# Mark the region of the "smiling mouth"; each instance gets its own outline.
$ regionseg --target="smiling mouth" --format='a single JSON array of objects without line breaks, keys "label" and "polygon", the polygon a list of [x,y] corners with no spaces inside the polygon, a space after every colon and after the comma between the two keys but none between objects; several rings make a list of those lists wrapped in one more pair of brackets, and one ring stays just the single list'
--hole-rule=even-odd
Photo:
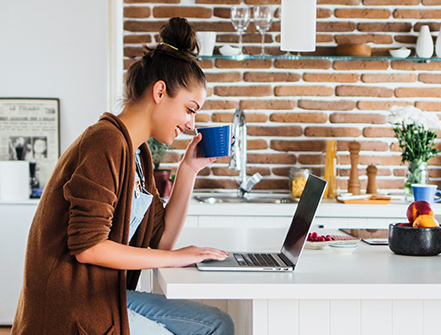
[{"label": "smiling mouth", "polygon": [[175,137],[176,137],[183,131],[178,127],[176,127],[175,130]]}]

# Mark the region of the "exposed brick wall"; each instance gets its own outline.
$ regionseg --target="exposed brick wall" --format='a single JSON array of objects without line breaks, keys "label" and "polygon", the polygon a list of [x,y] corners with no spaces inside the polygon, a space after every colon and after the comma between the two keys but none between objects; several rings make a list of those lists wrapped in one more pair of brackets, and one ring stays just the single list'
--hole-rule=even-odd
[{"label": "exposed brick wall", "polygon": [[[441,114],[441,62],[433,61],[424,63],[394,60],[357,60],[259,59],[238,61],[225,59],[203,59],[200,63],[208,78],[208,97],[203,109],[197,116],[197,127],[231,122],[235,108],[239,105],[245,109],[248,126],[248,174],[259,172],[265,178],[255,187],[261,189],[288,189],[287,177],[290,167],[308,167],[319,175],[327,139],[337,139],[340,164],[340,186],[346,190],[349,173],[349,160],[348,143],[353,140],[361,141],[359,171],[362,189],[366,187],[366,166],[374,163],[378,168],[377,187],[382,191],[403,189],[405,168],[400,162],[400,152],[390,126],[384,120],[392,105],[413,105],[424,110]],[[388,50],[405,46],[413,49],[421,26],[425,24],[429,25],[435,40],[441,25],[441,0],[317,0],[317,51],[302,55],[335,55],[338,43],[370,43],[373,56],[388,56]],[[124,2],[124,43],[125,69],[129,66],[133,58],[140,55],[142,43],[158,43],[157,31],[170,16],[184,16],[200,31],[217,31],[215,54],[222,45],[238,43],[238,37],[229,20],[230,6],[243,3],[241,0],[195,0],[194,6],[185,0],[128,0]],[[238,172],[227,169],[229,159],[223,158],[201,171],[196,182],[196,188],[235,188]],[[273,55],[285,55],[280,49],[280,23],[277,18],[265,38],[266,53]],[[168,154],[162,166],[175,168],[190,139],[191,135],[183,135],[174,141],[174,150]],[[244,53],[249,54],[260,54],[260,37],[252,22],[243,37]],[[430,182],[441,186],[441,157],[435,157],[429,163]],[[269,4],[273,6],[278,17],[280,0],[244,0],[247,5]],[[437,148],[441,150],[441,143],[437,143]]]}]

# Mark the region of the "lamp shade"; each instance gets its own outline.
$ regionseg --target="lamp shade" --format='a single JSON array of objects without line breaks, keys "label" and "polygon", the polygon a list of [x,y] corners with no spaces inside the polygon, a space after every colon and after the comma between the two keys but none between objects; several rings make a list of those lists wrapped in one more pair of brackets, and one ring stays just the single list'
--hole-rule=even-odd
[{"label": "lamp shade", "polygon": [[281,50],[286,51],[315,51],[316,37],[316,0],[282,0],[281,5]]}]

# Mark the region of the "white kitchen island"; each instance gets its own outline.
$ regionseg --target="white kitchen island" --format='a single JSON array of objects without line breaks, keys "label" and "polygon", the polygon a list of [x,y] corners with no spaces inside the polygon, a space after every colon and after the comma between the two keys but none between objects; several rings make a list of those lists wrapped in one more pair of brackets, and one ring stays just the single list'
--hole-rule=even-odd
[{"label": "white kitchen island", "polygon": [[[441,256],[423,257],[399,256],[391,252],[387,246],[370,246],[360,241],[358,249],[352,254],[337,254],[328,248],[321,250],[305,250],[295,271],[290,273],[200,272],[194,267],[175,269],[160,269],[155,271],[158,284],[169,299],[198,299],[213,304],[213,299],[234,317],[238,335],[278,335],[282,334],[303,335],[399,335],[433,335],[441,333],[439,318],[441,314]],[[228,228],[185,228],[179,242],[180,246],[192,244],[212,246],[231,251],[278,251],[283,241],[286,229]],[[327,230],[322,233],[338,233]]]}]

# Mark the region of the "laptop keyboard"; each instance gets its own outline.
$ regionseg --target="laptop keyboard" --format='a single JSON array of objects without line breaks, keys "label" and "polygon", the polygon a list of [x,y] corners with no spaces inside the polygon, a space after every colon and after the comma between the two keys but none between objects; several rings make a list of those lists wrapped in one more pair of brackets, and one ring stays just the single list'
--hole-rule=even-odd
[{"label": "laptop keyboard", "polygon": [[269,267],[276,266],[276,267],[280,266],[279,264],[274,258],[271,254],[263,253],[236,253],[234,254],[233,254],[236,260],[240,266],[253,266],[266,267],[271,266]]}]

